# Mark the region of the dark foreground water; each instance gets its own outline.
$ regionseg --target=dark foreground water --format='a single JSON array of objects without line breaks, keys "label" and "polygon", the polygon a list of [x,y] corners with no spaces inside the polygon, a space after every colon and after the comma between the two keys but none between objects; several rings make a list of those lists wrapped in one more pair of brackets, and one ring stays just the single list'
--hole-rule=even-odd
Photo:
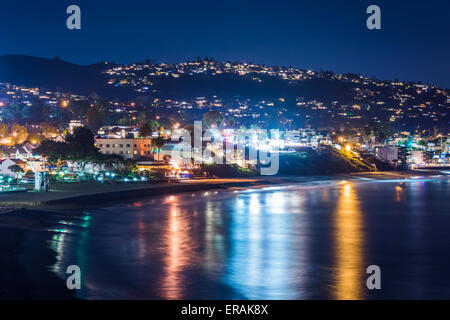
[{"label": "dark foreground water", "polygon": [[[65,279],[67,265],[79,265],[82,272],[82,289],[77,293],[81,298],[146,299],[381,299],[450,298],[450,180],[442,178],[420,178],[404,181],[338,181],[296,186],[258,189],[181,194],[150,199],[81,213],[46,214],[45,221],[48,244],[58,254],[56,263],[50,269]],[[381,290],[371,291],[366,288],[367,270],[368,265],[378,265],[381,269]]]}]

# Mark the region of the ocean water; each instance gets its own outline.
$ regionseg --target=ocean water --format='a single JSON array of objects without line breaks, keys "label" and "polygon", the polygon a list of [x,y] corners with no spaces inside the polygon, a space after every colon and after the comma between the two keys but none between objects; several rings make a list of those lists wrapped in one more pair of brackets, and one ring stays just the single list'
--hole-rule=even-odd
[{"label": "ocean water", "polygon": [[[222,190],[155,197],[129,203],[80,212],[46,214],[44,223],[49,247],[57,253],[57,260],[49,269],[65,280],[67,265],[79,265],[82,276],[82,289],[78,291],[78,297],[90,299],[433,299],[450,299],[450,180],[444,177],[418,178],[409,180],[323,181],[316,183],[242,190]],[[369,265],[379,265],[381,273],[381,290],[369,290],[366,285]]]}]

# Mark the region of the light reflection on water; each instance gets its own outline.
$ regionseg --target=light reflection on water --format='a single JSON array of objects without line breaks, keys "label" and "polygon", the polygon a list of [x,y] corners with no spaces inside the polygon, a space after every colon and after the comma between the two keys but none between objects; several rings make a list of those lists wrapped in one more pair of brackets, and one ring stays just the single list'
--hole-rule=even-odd
[{"label": "light reflection on water", "polygon": [[161,285],[162,294],[164,299],[174,300],[182,298],[183,282],[185,276],[184,271],[195,258],[196,253],[195,249],[196,245],[191,236],[191,230],[189,218],[185,211],[180,210],[178,203],[178,197],[171,196],[170,199],[171,202],[168,214],[169,216],[163,236],[163,245],[161,249],[164,253],[164,277],[162,278]]},{"label": "light reflection on water", "polygon": [[[245,194],[236,199],[239,209],[238,214],[232,221],[230,225],[231,230],[230,237],[231,246],[229,250],[228,267],[224,278],[226,283],[236,289],[244,296],[250,299],[256,299],[266,295],[272,299],[293,298],[299,297],[297,293],[293,290],[294,276],[296,260],[302,260],[302,256],[297,256],[295,261],[290,255],[292,248],[292,239],[289,230],[290,218],[286,214],[293,209],[287,202],[286,195],[282,192],[272,192],[270,193],[257,193]],[[298,279],[301,279],[301,274],[297,274]],[[304,253],[301,249],[300,254]]]},{"label": "light reflection on water", "polygon": [[364,282],[363,278],[365,265],[363,255],[364,237],[362,233],[362,214],[358,199],[354,187],[351,183],[346,183],[341,187],[336,210],[335,218],[336,274],[336,282],[335,299],[355,300],[364,298],[362,293]]},{"label": "light reflection on water", "polygon": [[[309,187],[274,188],[236,192],[208,192],[174,195],[115,206],[86,213],[80,223],[70,223],[69,218],[62,220],[55,217],[56,228],[49,246],[59,254],[53,270],[63,276],[66,266],[77,263],[82,268],[85,284],[79,295],[87,298],[212,299],[339,299],[445,297],[450,298],[450,280],[442,280],[450,266],[450,259],[442,253],[450,244],[446,226],[450,225],[449,202],[441,200],[449,195],[449,180],[397,182],[399,181],[357,183],[350,181],[338,184]],[[366,267],[377,263],[383,270],[383,293],[369,292],[365,286]]]}]

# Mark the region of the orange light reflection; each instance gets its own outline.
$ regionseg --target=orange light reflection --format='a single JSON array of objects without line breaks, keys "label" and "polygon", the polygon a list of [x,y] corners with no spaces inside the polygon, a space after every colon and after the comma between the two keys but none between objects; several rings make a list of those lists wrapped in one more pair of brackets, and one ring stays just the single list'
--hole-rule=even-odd
[{"label": "orange light reflection", "polygon": [[335,299],[357,300],[363,298],[365,267],[363,256],[363,247],[362,214],[359,201],[353,185],[349,182],[341,186],[335,219],[336,266]]}]

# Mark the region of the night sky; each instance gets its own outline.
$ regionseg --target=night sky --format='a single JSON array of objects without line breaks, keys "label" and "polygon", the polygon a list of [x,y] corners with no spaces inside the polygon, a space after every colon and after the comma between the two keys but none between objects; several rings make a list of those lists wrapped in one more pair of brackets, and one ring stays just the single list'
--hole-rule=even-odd
[{"label": "night sky", "polygon": [[[71,62],[87,64],[106,60],[125,63],[149,59],[156,62],[176,62],[208,56],[220,60],[244,61],[274,65],[292,66],[315,70],[332,70],[340,73],[353,72],[382,79],[393,79],[422,81],[450,88],[450,0],[409,1],[401,0],[331,0],[217,1],[128,0],[124,1],[89,0],[26,0],[2,0],[0,11],[0,54],[23,54],[46,57],[60,57]],[[82,31],[69,31],[66,27],[66,7],[72,4],[80,5],[82,12]],[[380,5],[382,14],[382,30],[367,30],[366,25],[366,8],[372,4]]]}]

